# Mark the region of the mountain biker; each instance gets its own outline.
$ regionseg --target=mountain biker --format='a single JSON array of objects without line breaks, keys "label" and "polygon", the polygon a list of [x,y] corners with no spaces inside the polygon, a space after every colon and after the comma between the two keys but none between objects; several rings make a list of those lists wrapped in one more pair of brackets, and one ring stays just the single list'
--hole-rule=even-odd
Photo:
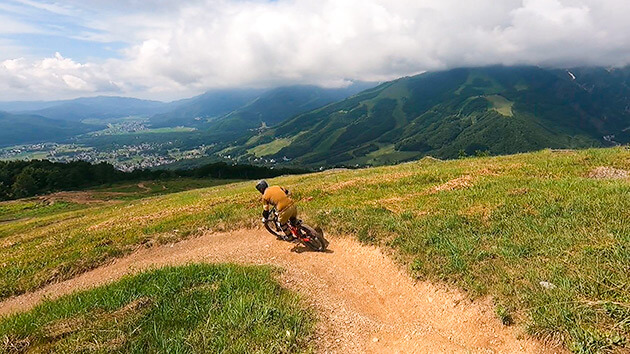
[{"label": "mountain biker", "polygon": [[288,222],[295,226],[297,219],[297,208],[293,200],[291,199],[289,190],[279,186],[269,186],[265,180],[260,180],[256,185],[256,189],[262,194],[263,208],[263,223],[265,223],[269,217],[271,206],[275,207],[278,213],[278,220],[285,235],[284,240],[289,241],[293,240],[294,238],[289,228]]}]

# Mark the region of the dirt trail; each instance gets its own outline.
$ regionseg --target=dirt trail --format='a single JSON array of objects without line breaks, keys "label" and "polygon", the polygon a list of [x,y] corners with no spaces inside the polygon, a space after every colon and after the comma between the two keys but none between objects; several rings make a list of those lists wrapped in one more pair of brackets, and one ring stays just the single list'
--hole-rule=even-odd
[{"label": "dirt trail", "polygon": [[150,188],[145,185],[146,184],[142,183],[143,182],[137,184],[137,187],[142,189],[147,192],[150,192],[151,190]]},{"label": "dirt trail", "polygon": [[555,353],[563,350],[547,347],[521,334],[517,328],[502,326],[488,303],[468,301],[461,293],[425,282],[415,282],[375,247],[364,246],[349,238],[332,238],[329,253],[300,252],[303,248],[278,240],[260,230],[242,230],[237,232],[210,234],[173,244],[139,250],[131,255],[67,281],[51,285],[38,291],[0,302],[0,315],[27,310],[46,298],[53,298],[76,291],[108,283],[124,275],[149,268],[195,262],[232,262],[244,264],[272,264],[284,268],[279,280],[287,287],[303,294],[305,299],[315,308],[320,317],[317,333],[320,352],[367,353]]},{"label": "dirt trail", "polygon": [[[67,191],[63,192],[58,192],[38,197],[37,199],[42,202],[49,204],[57,202],[67,202],[81,204],[95,204],[116,203],[120,203],[120,201],[114,200],[104,200],[99,198],[95,196],[93,191]],[[108,191],[107,195],[112,196],[125,195],[125,193],[109,192]]]}]

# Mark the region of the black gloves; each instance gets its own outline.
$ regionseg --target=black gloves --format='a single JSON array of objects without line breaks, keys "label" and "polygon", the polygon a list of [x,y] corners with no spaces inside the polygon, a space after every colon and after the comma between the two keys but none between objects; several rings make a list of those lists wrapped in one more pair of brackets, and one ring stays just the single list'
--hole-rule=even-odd
[{"label": "black gloves", "polygon": [[270,212],[266,210],[263,210],[263,211],[262,215],[264,219],[267,219],[269,216]]}]

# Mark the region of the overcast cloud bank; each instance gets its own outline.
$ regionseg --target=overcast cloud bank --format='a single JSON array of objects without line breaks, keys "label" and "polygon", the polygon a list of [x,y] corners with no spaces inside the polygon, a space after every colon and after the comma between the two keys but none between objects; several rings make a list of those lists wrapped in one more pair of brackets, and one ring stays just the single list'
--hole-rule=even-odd
[{"label": "overcast cloud bank", "polygon": [[20,0],[12,0],[16,9],[36,8],[73,24],[71,31],[59,26],[42,27],[24,20],[11,19],[0,24],[0,34],[56,32],[56,35],[100,43],[121,42],[126,44],[117,57],[96,57],[82,62],[64,56],[64,47],[46,58],[29,55],[29,48],[0,38],[0,89],[6,95],[1,99],[51,99],[100,94],[130,95],[149,98],[168,99],[191,95],[210,88],[245,86],[265,87],[289,84],[315,84],[325,86],[342,86],[350,80],[381,81],[429,70],[496,64],[514,65],[521,64],[563,67],[587,65],[622,66],[630,64],[630,0],[459,0],[322,0],[234,1],[220,0],[194,1],[183,4],[161,0],[138,1],[131,6],[120,0],[67,1],[62,4]]}]

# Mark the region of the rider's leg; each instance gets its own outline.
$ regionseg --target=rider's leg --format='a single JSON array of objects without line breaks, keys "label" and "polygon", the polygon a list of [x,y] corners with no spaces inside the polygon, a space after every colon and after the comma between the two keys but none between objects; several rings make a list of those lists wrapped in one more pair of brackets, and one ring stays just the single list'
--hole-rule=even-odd
[{"label": "rider's leg", "polygon": [[291,240],[293,239],[293,235],[290,230],[288,222],[292,221],[292,225],[296,224],[291,220],[296,220],[297,214],[297,209],[295,205],[291,205],[279,213],[278,220],[281,225],[281,227],[285,234],[287,239]]},{"label": "rider's leg", "polygon": [[283,239],[287,241],[289,241],[293,239],[293,235],[290,230],[289,227],[288,223],[284,223],[286,224],[281,224],[282,231],[284,232],[284,236]]}]

